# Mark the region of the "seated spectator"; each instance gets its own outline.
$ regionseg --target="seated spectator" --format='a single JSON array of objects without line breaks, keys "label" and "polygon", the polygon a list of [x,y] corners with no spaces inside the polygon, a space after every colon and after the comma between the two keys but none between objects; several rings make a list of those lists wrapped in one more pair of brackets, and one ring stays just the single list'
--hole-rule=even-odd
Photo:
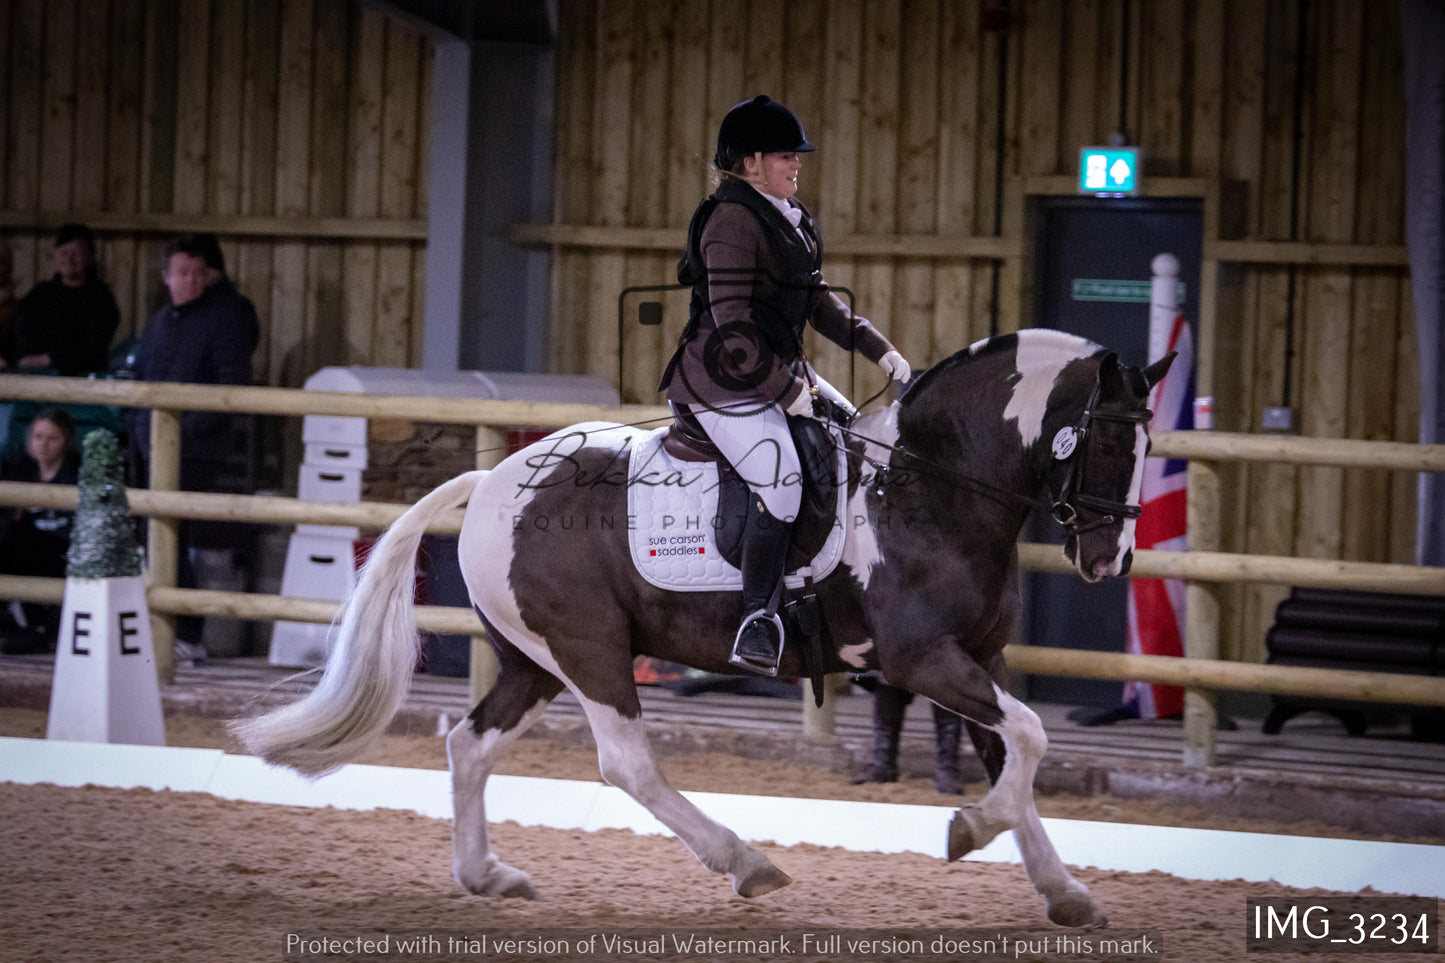
[{"label": "seated spectator", "polygon": [[[6,509],[0,527],[0,569],[4,574],[64,578],[73,516],[71,511],[49,508]],[[67,485],[77,485],[80,464],[72,419],[61,407],[43,410],[31,423],[27,432],[26,455],[18,464],[7,466],[3,476],[10,481]],[[54,645],[59,621],[58,607],[31,603],[9,606],[1,649],[7,654],[44,652]]]},{"label": "seated spectator", "polygon": [[[166,245],[161,276],[169,294],[168,303],[152,316],[136,348],[136,380],[247,386],[251,381],[251,359],[260,337],[255,309],[226,276],[219,246],[211,235],[185,235]],[[214,491],[224,471],[237,424],[235,416],[222,412],[188,411],[181,415],[180,488],[190,491]],[[218,522],[192,521],[181,523],[179,578],[182,587],[195,586],[194,560],[197,549],[233,547],[234,526]],[[150,456],[149,411],[136,409],[131,411],[129,436],[136,455],[137,484],[145,484]],[[177,619],[177,641],[188,647],[199,646],[202,618],[184,616]]]},{"label": "seated spectator", "polygon": [[119,310],[111,290],[97,275],[95,240],[89,228],[79,224],[65,224],[57,234],[54,253],[56,272],[52,279],[38,283],[20,301],[0,343],[0,370],[52,372],[68,376],[81,376],[108,368],[110,343],[119,325]]}]

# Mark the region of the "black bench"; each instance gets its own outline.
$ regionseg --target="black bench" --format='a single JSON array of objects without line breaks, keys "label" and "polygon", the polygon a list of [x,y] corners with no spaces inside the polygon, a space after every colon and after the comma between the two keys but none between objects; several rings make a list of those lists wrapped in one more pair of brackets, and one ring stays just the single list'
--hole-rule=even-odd
[{"label": "black bench", "polygon": [[[1296,588],[1277,606],[1275,622],[1266,637],[1268,664],[1437,676],[1445,675],[1445,598],[1354,591]],[[1276,695],[1262,731],[1275,735],[1291,717],[1314,709],[1337,716],[1351,735],[1363,735],[1372,717],[1408,715],[1415,738],[1437,741],[1445,737],[1445,708],[1381,704],[1310,696]]]}]

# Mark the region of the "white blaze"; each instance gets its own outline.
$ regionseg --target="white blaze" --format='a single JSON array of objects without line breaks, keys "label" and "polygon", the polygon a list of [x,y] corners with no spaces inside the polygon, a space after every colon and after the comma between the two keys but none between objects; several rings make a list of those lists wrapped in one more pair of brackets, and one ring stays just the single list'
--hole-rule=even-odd
[{"label": "white blaze", "polygon": [[[1141,505],[1142,487],[1148,441],[1146,427],[1140,423],[1136,428],[1136,443],[1134,453],[1134,467],[1126,502],[1131,505]],[[1128,518],[1123,524],[1114,561],[1114,575],[1122,570],[1124,555],[1134,547],[1137,518]]]},{"label": "white blaze", "polygon": [[1090,356],[1097,347],[1075,336],[1045,329],[1032,329],[1017,339],[1016,369],[1019,375],[1009,402],[1004,411],[1004,417],[1015,419],[1023,446],[1027,448],[1040,438],[1048,400],[1060,371],[1068,363]]}]

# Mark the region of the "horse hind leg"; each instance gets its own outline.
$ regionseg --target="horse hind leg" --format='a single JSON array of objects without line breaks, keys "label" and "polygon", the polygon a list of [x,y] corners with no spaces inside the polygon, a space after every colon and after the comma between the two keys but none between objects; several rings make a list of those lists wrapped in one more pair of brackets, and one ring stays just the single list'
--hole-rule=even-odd
[{"label": "horse hind leg", "polygon": [[[1097,928],[1107,924],[1107,918],[1096,909],[1085,886],[1069,873],[1047,835],[1039,816],[1030,789],[1024,810],[1013,830],[1026,872],[1036,889],[1045,899],[1049,920],[1062,926]],[[970,737],[992,783],[997,785],[1003,773],[1008,755],[1005,739],[996,731],[986,728],[971,720],[964,720]],[[964,853],[954,854],[953,828],[951,824],[949,860],[959,858]]]},{"label": "horse hind leg", "polygon": [[463,889],[478,895],[537,898],[529,875],[500,861],[491,850],[484,801],[485,783],[501,754],[539,718],[564,686],[558,679],[528,659],[493,631],[489,635],[498,654],[500,669],[496,683],[471,714],[450,731],[446,741],[453,788],[453,870],[456,881]]},{"label": "horse hind leg", "polygon": [[667,782],[658,767],[645,734],[640,706],[630,679],[630,665],[625,697],[615,706],[596,701],[577,693],[597,742],[602,776],[608,782],[627,793],[670,829],[709,870],[731,876],[734,890],[743,897],[759,897],[792,883],[791,877],[773,865],[762,853],[746,845],[735,833],[707,816]]}]

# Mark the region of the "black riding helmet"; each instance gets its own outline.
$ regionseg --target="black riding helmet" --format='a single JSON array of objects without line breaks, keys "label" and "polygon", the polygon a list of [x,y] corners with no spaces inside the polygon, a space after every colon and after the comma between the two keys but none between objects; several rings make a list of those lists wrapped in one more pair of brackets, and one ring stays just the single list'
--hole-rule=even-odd
[{"label": "black riding helmet", "polygon": [[818,148],[806,139],[801,123],[789,109],[764,95],[760,95],[751,100],[739,103],[728,112],[720,126],[714,164],[719,170],[730,170],[738,159],[755,153],[798,152],[812,152]]}]

